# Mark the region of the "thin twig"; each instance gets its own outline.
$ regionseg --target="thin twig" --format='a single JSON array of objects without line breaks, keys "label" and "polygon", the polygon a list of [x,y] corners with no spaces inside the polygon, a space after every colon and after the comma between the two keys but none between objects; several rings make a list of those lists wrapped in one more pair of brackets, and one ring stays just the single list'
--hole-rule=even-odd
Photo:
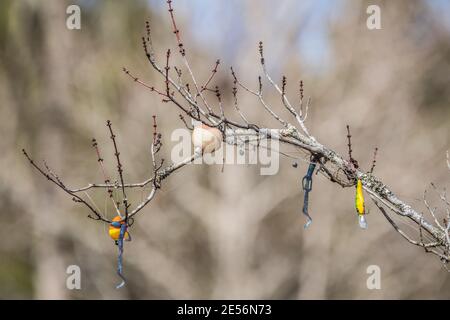
[{"label": "thin twig", "polygon": [[123,171],[123,167],[120,160],[120,153],[118,149],[116,141],[116,137],[112,129],[112,124],[110,120],[107,121],[107,126],[108,128],[110,133],[110,137],[113,143],[114,150],[114,154],[116,158],[117,164],[117,170],[119,175],[121,186],[122,193],[123,197],[122,201],[123,201],[125,213],[125,221],[129,220],[128,219],[128,212],[129,206],[127,197],[124,185]]},{"label": "thin twig", "polygon": [[34,161],[28,154],[25,149],[22,149],[23,154],[27,158],[31,165],[50,181],[60,188],[65,192],[71,196],[72,196],[72,200],[75,202],[82,203],[89,208],[89,210],[96,216],[93,216],[90,214],[87,216],[95,220],[100,220],[105,222],[110,223],[110,221],[102,216],[101,214],[87,202],[82,198],[76,194],[65,187],[65,185],[59,182],[49,174],[45,172],[42,168],[37,165]]}]

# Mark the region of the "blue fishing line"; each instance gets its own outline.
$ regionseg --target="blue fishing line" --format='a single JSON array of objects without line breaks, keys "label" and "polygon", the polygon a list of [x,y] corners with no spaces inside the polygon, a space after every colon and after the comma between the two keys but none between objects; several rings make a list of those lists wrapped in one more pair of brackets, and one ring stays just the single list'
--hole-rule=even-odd
[{"label": "blue fishing line", "polygon": [[303,177],[302,181],[302,185],[304,192],[304,197],[303,208],[302,213],[306,216],[307,220],[307,221],[304,226],[305,229],[309,227],[312,223],[312,219],[308,212],[309,196],[310,191],[311,193],[312,187],[312,176],[316,167],[317,159],[314,157],[312,157],[306,175]]},{"label": "blue fishing line", "polygon": [[121,224],[119,237],[117,243],[119,249],[118,262],[117,275],[123,280],[120,284],[116,286],[116,290],[124,286],[126,282],[126,280],[122,273],[123,271],[122,259],[123,253],[123,243],[127,227],[127,225],[125,224]]}]

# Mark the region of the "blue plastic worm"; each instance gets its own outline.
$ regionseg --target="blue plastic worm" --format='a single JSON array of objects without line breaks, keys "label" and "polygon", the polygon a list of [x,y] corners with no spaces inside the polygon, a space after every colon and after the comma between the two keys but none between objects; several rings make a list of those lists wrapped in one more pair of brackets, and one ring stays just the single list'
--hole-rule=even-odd
[{"label": "blue plastic worm", "polygon": [[124,238],[127,228],[126,222],[125,224],[120,224],[120,233],[118,241],[117,239],[117,244],[119,249],[118,262],[117,275],[123,280],[120,284],[116,286],[116,290],[124,286],[126,282],[126,280],[122,273],[123,269],[122,261],[123,251],[123,244]]},{"label": "blue plastic worm", "polygon": [[302,181],[302,185],[304,192],[303,214],[307,217],[307,221],[304,226],[305,229],[309,227],[312,222],[312,219],[308,212],[309,192],[311,192],[312,188],[312,176],[316,167],[317,160],[313,157],[312,157],[306,174],[303,178]]}]

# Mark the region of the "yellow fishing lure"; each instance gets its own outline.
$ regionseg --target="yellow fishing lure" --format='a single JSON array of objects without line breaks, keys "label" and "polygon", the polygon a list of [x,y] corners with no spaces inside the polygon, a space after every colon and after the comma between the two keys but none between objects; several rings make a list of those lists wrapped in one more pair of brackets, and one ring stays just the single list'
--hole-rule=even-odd
[{"label": "yellow fishing lure", "polygon": [[357,180],[356,190],[355,201],[355,205],[358,216],[359,226],[363,229],[367,229],[368,225],[365,217],[366,213],[365,210],[365,206],[363,192],[362,183],[360,179]]}]

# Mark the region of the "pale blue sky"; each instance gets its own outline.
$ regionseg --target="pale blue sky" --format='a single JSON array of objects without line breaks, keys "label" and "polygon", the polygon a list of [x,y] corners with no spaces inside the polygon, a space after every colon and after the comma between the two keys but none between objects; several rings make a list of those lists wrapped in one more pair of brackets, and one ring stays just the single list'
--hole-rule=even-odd
[{"label": "pale blue sky", "polygon": [[[244,12],[249,3],[267,8],[272,15],[269,22],[260,21],[263,23],[270,23],[276,31],[273,31],[276,39],[276,32],[280,32],[286,20],[304,21],[301,25],[303,30],[300,32],[295,47],[305,64],[314,71],[318,71],[326,69],[332,61],[332,54],[329,43],[328,34],[328,27],[331,21],[345,13],[343,8],[349,2],[345,0],[305,0],[301,1],[291,0],[276,1],[270,0],[173,0],[175,10],[183,14],[191,25],[189,32],[193,36],[193,40],[204,47],[209,47],[214,58],[219,57],[233,61],[237,53],[235,50],[244,39],[247,33]],[[450,30],[450,0],[422,0],[431,8],[438,20]],[[167,14],[167,7],[166,0],[142,0],[147,2],[152,9],[163,14]],[[82,6],[96,3],[96,0],[79,0]]]},{"label": "pale blue sky", "polygon": [[[192,27],[190,31],[194,37],[201,45],[210,45],[216,51],[222,53],[232,61],[234,56],[233,47],[229,43],[238,43],[243,40],[246,31],[243,13],[243,1],[239,0],[213,1],[201,0],[183,0],[174,2],[176,10],[188,15]],[[283,19],[304,19],[304,10],[307,9],[307,19],[302,26],[303,30],[297,40],[296,47],[308,66],[319,69],[323,68],[330,57],[327,26],[330,20],[340,13],[343,0],[310,0],[301,2],[302,10],[296,6],[297,1],[286,1],[273,6],[273,1],[254,1],[260,5],[268,6],[269,10],[274,7],[273,16],[270,22],[274,27],[278,26],[277,30],[282,30]],[[158,11],[165,12],[167,6],[166,1],[158,0],[148,0],[150,6]],[[217,37],[224,34],[227,36]]]},{"label": "pale blue sky", "polygon": [[[283,20],[296,19],[306,19],[302,26],[304,32],[300,32],[296,47],[305,64],[317,71],[323,70],[331,61],[331,55],[328,36],[328,24],[335,18],[345,13],[343,9],[348,2],[344,0],[312,0],[296,1],[287,0],[283,1],[259,0],[248,1],[236,0],[174,0],[175,8],[187,16],[192,25],[191,32],[195,41],[202,45],[209,45],[213,54],[220,52],[223,58],[224,54],[229,60],[233,60],[234,53],[232,44],[243,40],[246,32],[243,11],[244,5],[250,3],[268,8],[274,12],[270,24],[282,31]],[[443,25],[450,29],[450,0],[422,0],[429,6]],[[165,0],[147,0],[152,8],[165,13],[167,4]],[[308,13],[303,16],[300,6]]]}]

